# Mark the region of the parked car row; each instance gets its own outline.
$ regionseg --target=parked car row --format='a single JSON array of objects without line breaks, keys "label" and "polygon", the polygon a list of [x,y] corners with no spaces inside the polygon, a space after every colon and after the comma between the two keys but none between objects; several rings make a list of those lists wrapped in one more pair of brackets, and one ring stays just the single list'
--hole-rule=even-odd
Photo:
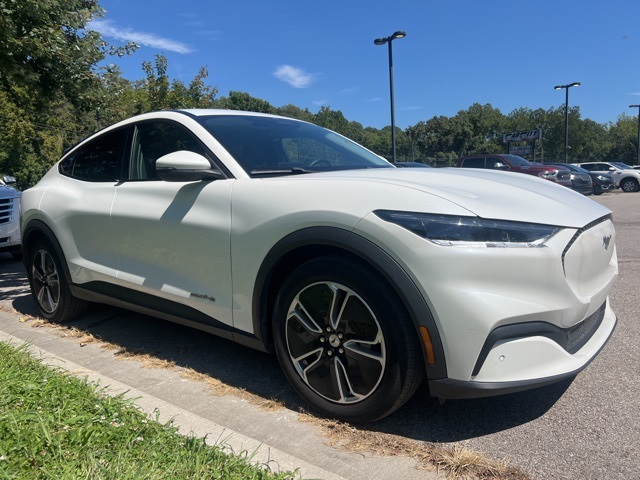
[{"label": "parked car row", "polygon": [[591,172],[575,164],[568,164],[553,162],[546,163],[568,169],[572,172],[572,188],[581,193],[588,195],[592,194],[599,195],[607,191],[613,190],[617,188],[614,178],[610,175],[605,173]]},{"label": "parked car row", "polygon": [[594,173],[611,175],[610,176],[614,179],[616,187],[625,192],[638,192],[640,189],[640,171],[639,171],[628,165],[621,162],[586,162],[574,164]]},{"label": "parked car row", "polygon": [[607,162],[568,164],[557,162],[547,162],[543,163],[531,162],[519,156],[510,154],[486,154],[462,157],[456,163],[456,167],[463,168],[475,168],[495,170],[501,170],[537,176],[570,188],[585,195],[598,195],[619,188],[626,192],[638,191],[640,184],[640,172],[634,170],[627,165],[617,162]]},{"label": "parked car row", "polygon": [[508,171],[532,175],[549,180],[564,186],[571,187],[571,172],[565,169],[560,169],[553,166],[530,162],[527,160],[517,155],[507,154],[492,154],[490,155],[482,155],[466,156],[459,159],[456,164],[456,167],[463,168],[477,168]]}]

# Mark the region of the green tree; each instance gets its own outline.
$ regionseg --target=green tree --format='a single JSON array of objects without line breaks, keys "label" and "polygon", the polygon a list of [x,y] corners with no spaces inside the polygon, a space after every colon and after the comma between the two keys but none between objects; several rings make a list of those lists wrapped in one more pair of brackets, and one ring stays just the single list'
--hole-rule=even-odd
[{"label": "green tree", "polygon": [[608,159],[621,161],[630,165],[634,165],[638,164],[638,117],[630,117],[623,113],[618,118],[615,124],[610,124],[608,130],[608,136],[611,146],[608,157]]},{"label": "green tree", "polygon": [[94,112],[100,103],[101,77],[96,72],[96,65],[109,54],[123,55],[134,50],[132,43],[120,48],[113,48],[101,38],[97,32],[86,30],[87,22],[101,16],[103,11],[96,0],[0,0],[0,130],[0,170],[15,175],[21,188],[31,185],[58,159],[64,147],[78,140],[85,133],[93,128],[86,112]]},{"label": "green tree", "polygon": [[489,104],[482,105],[475,103],[465,111],[460,111],[456,116],[467,129],[467,137],[465,141],[464,149],[469,153],[494,153],[504,151],[504,147],[502,143],[502,135],[506,127],[505,117],[500,111]]},{"label": "green tree", "polygon": [[62,94],[77,107],[86,109],[93,98],[89,93],[96,84],[97,80],[91,70],[108,54],[123,54],[135,48],[133,44],[117,49],[111,48],[96,31],[84,30],[89,21],[104,14],[97,0],[67,0],[63,2],[56,0],[0,0],[0,88],[8,93],[14,85],[24,87],[32,93],[31,101],[46,102]]},{"label": "green tree", "polygon": [[230,91],[229,96],[220,98],[216,103],[216,108],[221,108],[225,109],[250,111],[273,114],[276,113],[276,109],[270,104],[267,101],[250,96],[248,93],[236,91]]},{"label": "green tree", "polygon": [[309,110],[305,108],[304,110],[292,104],[289,104],[282,107],[277,108],[276,111],[277,114],[283,116],[300,120],[306,121],[312,123],[314,116]]}]

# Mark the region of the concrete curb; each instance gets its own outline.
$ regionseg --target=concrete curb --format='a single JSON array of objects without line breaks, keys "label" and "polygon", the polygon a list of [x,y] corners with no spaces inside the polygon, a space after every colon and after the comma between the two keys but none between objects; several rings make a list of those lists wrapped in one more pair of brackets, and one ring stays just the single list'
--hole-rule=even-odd
[{"label": "concrete curb", "polygon": [[29,342],[0,331],[0,340],[15,346],[28,345],[32,356],[46,365],[59,368],[73,375],[98,384],[109,394],[115,396],[121,394],[126,398],[135,400],[135,404],[144,412],[154,419],[158,413],[158,419],[162,424],[171,420],[183,435],[191,434],[199,438],[206,437],[206,444],[221,446],[225,451],[237,454],[246,454],[250,459],[251,463],[260,465],[277,472],[298,470],[304,479],[346,480],[344,477],[334,474],[254,439],[222,426],[173,404],[149,395],[140,390],[60,357],[40,347],[35,346]]}]

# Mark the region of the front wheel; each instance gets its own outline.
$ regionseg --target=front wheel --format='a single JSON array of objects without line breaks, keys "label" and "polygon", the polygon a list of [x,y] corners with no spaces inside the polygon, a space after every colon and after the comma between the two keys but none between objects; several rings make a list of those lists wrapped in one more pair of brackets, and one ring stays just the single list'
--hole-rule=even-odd
[{"label": "front wheel", "polygon": [[423,377],[423,368],[416,331],[404,307],[390,287],[374,270],[359,262],[335,256],[327,256],[308,261],[293,272],[282,286],[276,303],[274,325],[274,337],[277,355],[285,374],[296,391],[321,415],[355,423],[369,422],[390,414],[408,400],[418,387]]},{"label": "front wheel", "polygon": [[29,257],[29,277],[32,295],[40,315],[49,320],[56,322],[61,322],[75,318],[85,309],[86,302],[76,298],[72,295],[59,257],[48,241],[40,239],[34,246]]},{"label": "front wheel", "polygon": [[620,181],[620,188],[625,192],[637,192],[639,189],[639,184],[637,180],[633,178],[624,178],[624,179]]}]

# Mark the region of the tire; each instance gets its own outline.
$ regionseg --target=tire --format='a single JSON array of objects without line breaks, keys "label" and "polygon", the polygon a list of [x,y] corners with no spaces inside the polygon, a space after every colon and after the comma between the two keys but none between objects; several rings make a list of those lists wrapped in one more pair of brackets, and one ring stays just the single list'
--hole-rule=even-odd
[{"label": "tire", "polygon": [[629,177],[625,178],[620,181],[620,188],[621,188],[623,192],[637,192],[639,189],[639,184],[637,180],[633,178]]},{"label": "tire", "polygon": [[48,241],[41,239],[36,242],[30,253],[28,267],[31,292],[40,316],[54,322],[63,322],[75,318],[81,314],[87,305],[85,301],[75,298],[71,293],[60,259]]},{"label": "tire", "polygon": [[400,407],[413,395],[424,377],[424,367],[416,330],[406,310],[388,284],[372,269],[365,264],[337,256],[324,256],[309,261],[299,267],[286,279],[278,295],[274,313],[274,339],[277,356],[285,374],[293,387],[312,408],[324,416],[354,423],[367,423],[388,415]]}]

